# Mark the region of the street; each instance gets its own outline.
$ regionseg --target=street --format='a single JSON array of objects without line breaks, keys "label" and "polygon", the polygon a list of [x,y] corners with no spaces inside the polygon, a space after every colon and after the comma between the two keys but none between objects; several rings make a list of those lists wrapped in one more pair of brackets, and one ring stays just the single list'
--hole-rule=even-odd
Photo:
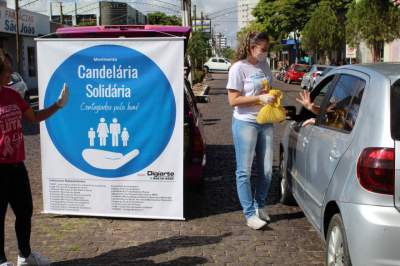
[{"label": "street", "polygon": [[[323,265],[324,255],[324,243],[297,206],[286,206],[279,203],[279,181],[276,174],[278,163],[279,141],[283,125],[275,125],[274,153],[274,166],[275,172],[268,202],[267,210],[273,222],[262,230],[256,231],[247,227],[237,197],[234,175],[235,161],[231,135],[231,120],[232,110],[227,101],[227,95],[225,87],[227,80],[227,74],[214,74],[211,79],[206,81],[210,87],[209,94],[210,102],[199,104],[199,108],[203,114],[204,126],[207,143],[207,163],[203,190],[187,189],[185,195],[185,213],[186,221],[178,221],[79,217],[41,214],[42,202],[40,146],[38,126],[25,125],[26,164],[30,175],[34,204],[34,212],[31,242],[34,250],[50,258],[57,265]],[[6,221],[6,252],[10,260],[15,260],[17,253],[17,246],[13,229],[14,217],[9,209]],[[285,105],[294,105],[296,96],[299,91],[299,85],[289,85],[276,81],[273,86],[282,90],[285,98]]]}]

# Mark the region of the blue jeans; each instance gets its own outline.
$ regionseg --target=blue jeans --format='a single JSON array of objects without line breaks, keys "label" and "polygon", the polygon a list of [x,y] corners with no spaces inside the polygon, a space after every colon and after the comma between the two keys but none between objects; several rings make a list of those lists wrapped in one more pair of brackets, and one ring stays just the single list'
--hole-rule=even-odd
[{"label": "blue jeans", "polygon": [[[255,122],[249,122],[240,120],[233,118],[232,123],[233,140],[234,142],[236,158],[236,182],[238,195],[244,214],[247,219],[254,215],[256,208],[264,208],[266,200],[271,182],[273,157],[273,124],[268,124],[260,125]],[[253,159],[256,154],[258,174],[255,185],[255,190],[253,195],[250,181]]]}]

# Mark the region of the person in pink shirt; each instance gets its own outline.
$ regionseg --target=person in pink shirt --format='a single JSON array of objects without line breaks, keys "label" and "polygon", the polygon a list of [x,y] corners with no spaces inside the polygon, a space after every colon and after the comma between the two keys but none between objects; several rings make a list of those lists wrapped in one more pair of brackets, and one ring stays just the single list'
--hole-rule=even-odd
[{"label": "person in pink shirt", "polygon": [[11,58],[0,48],[0,266],[11,266],[13,264],[7,260],[4,250],[4,238],[5,218],[8,204],[10,205],[15,215],[15,227],[18,245],[19,253],[17,260],[17,266],[34,265],[49,265],[50,261],[46,258],[31,250],[30,244],[31,224],[31,220],[33,209],[31,190],[27,171],[24,164],[25,156],[24,145],[24,141],[22,129],[22,119],[32,122],[37,123],[46,119],[52,115],[65,105],[68,99],[68,88],[65,83],[58,100],[52,106],[35,112],[21,97],[17,92],[6,86],[10,82],[10,78],[12,71]]}]

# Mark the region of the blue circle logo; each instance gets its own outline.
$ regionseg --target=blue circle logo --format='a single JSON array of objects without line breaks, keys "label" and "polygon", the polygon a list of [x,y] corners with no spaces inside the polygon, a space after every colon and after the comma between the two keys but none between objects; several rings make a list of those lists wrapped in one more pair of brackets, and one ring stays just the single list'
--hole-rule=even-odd
[{"label": "blue circle logo", "polygon": [[175,126],[176,114],[176,104],[172,88],[167,78],[158,66],[149,58],[143,54],[133,49],[117,45],[99,45],[84,49],[67,58],[55,71],[50,79],[45,93],[44,106],[49,107],[57,100],[64,83],[69,87],[69,99],[66,106],[46,121],[46,126],[51,139],[57,149],[67,161],[82,171],[96,176],[112,178],[124,176],[135,173],[145,168],[158,158],[169,142]]}]

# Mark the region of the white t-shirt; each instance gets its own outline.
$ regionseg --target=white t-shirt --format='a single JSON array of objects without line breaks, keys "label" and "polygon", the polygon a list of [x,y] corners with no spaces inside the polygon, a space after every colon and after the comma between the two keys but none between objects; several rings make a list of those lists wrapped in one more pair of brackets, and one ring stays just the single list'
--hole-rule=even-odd
[{"label": "white t-shirt", "polygon": [[[253,96],[261,94],[262,84],[262,80],[267,79],[271,85],[272,81],[272,75],[271,71],[267,62],[260,62],[254,65],[250,63],[246,60],[240,60],[233,64],[229,71],[229,75],[228,82],[226,88],[228,89],[240,91],[242,96]],[[236,119],[253,122],[255,121],[258,113],[262,106],[260,105],[254,105],[250,106],[235,106],[234,109],[233,115]]]}]

